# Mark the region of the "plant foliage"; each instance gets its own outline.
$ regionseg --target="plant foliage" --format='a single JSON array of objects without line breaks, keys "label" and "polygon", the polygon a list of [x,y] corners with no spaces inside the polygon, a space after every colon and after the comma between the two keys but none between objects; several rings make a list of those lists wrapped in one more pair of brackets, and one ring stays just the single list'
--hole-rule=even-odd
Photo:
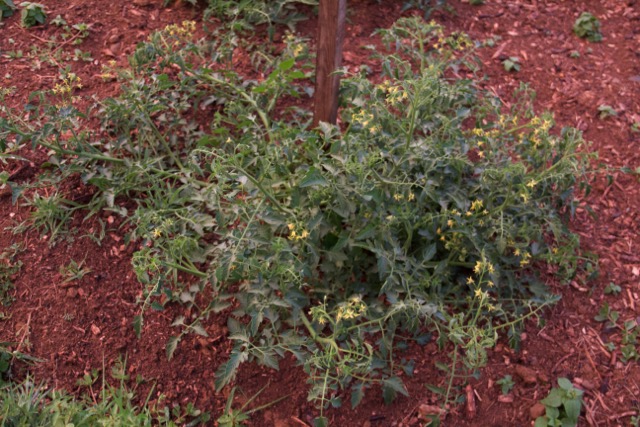
[{"label": "plant foliage", "polygon": [[[144,312],[176,301],[188,305],[197,314],[174,321],[178,331],[169,342],[166,355],[172,357],[185,333],[207,334],[203,323],[211,313],[226,311],[232,349],[229,361],[217,369],[217,389],[232,381],[241,364],[250,360],[277,370],[283,356],[291,353],[309,376],[310,398],[322,409],[340,406],[347,390],[355,406],[375,383],[379,385],[386,403],[408,392],[398,375],[399,355],[404,347],[426,344],[432,334],[453,359],[446,397],[453,391],[456,371],[480,368],[502,330],[516,343],[521,323],[555,300],[539,276],[539,265],[547,263],[566,276],[574,276],[580,264],[577,238],[569,232],[563,220],[575,210],[574,188],[587,163],[576,150],[583,143],[578,130],[555,130],[552,115],[534,116],[526,86],[518,94],[521,101],[510,111],[503,111],[499,102],[478,90],[471,81],[448,78],[448,70],[466,65],[472,44],[464,34],[447,35],[437,24],[406,17],[382,34],[390,49],[381,59],[385,75],[377,84],[357,74],[345,77],[342,89],[343,129],[324,123],[312,130],[308,111],[283,107],[283,100],[305,97],[309,86],[303,42],[291,36],[279,57],[266,55],[265,79],[249,80],[230,69],[208,42],[192,40],[193,23],[177,24],[154,34],[130,57],[131,69],[119,70],[123,94],[100,102],[101,134],[86,130],[88,117],[78,111],[69,93],[55,94],[55,103],[30,104],[28,114],[5,110],[10,119],[0,121],[0,135],[8,154],[26,143],[49,150],[58,181],[76,173],[92,189],[90,201],[67,208],[84,209],[89,217],[104,209],[120,214],[133,229],[126,239],[139,245],[132,265],[144,289],[134,326],[139,335],[144,329]],[[41,225],[52,230],[63,230],[47,213]],[[211,119],[203,126],[196,119],[202,113]],[[196,303],[198,294],[205,294],[205,305]]]}]

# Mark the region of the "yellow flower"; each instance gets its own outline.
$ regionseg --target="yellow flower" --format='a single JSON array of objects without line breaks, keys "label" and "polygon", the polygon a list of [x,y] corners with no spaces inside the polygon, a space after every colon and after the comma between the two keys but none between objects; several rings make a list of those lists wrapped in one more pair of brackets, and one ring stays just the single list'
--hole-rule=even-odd
[{"label": "yellow flower", "polygon": [[470,285],[471,285],[475,282],[474,281],[473,277],[469,276],[467,279],[466,283]]},{"label": "yellow flower", "polygon": [[481,200],[475,200],[471,205],[471,210],[475,211],[480,210],[483,206],[483,201]]},{"label": "yellow flower", "polygon": [[483,264],[481,261],[477,261],[475,266],[474,268],[474,272],[479,275],[482,270]]},{"label": "yellow flower", "polygon": [[415,200],[415,194],[413,193],[409,193],[408,198],[409,201],[411,201]]},{"label": "yellow flower", "polygon": [[519,256],[520,254],[520,249],[518,248],[516,248],[513,252],[515,256]]},{"label": "yellow flower", "polygon": [[393,198],[397,201],[399,201],[403,199],[405,197],[401,194],[396,194],[398,193],[394,194]]},{"label": "yellow flower", "polygon": [[152,232],[153,237],[155,238],[159,238],[162,234],[161,230],[159,228],[155,228]]},{"label": "yellow flower", "polygon": [[491,263],[487,263],[486,265],[489,272],[489,273],[493,274],[495,271],[494,267]]},{"label": "yellow flower", "polygon": [[321,317],[317,320],[320,325],[322,325],[326,324],[326,319],[323,317]]},{"label": "yellow flower", "polygon": [[488,281],[487,284],[487,286],[491,288],[495,286],[495,285],[492,281]]},{"label": "yellow flower", "polygon": [[525,193],[521,193],[520,196],[523,200],[525,204],[526,203],[529,201],[529,195]]},{"label": "yellow flower", "polygon": [[481,288],[477,288],[474,293],[476,297],[481,298],[483,295],[482,289]]},{"label": "yellow flower", "polygon": [[450,219],[450,220],[447,221],[448,228],[449,226],[450,228],[454,226],[455,224],[455,222],[454,221]]},{"label": "yellow flower", "polygon": [[529,181],[526,185],[528,187],[533,189],[537,184],[537,182],[533,179]]},{"label": "yellow flower", "polygon": [[287,226],[290,231],[293,231],[295,227],[295,225],[293,223],[289,223]]}]

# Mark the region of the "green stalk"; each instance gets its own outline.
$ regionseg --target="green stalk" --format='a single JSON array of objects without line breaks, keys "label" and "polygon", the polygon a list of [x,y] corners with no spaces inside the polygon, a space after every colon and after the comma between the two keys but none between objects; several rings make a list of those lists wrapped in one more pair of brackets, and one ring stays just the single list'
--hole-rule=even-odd
[{"label": "green stalk", "polygon": [[309,321],[303,313],[301,313],[300,318],[302,322],[308,331],[312,339],[317,342],[334,348],[339,359],[342,360],[341,352],[340,349],[334,340],[326,338],[319,336]]}]

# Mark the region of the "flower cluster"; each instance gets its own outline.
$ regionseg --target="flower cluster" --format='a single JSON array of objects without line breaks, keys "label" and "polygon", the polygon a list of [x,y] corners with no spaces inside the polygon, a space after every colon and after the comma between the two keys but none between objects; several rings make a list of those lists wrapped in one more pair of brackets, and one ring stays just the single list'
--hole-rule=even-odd
[{"label": "flower cluster", "polygon": [[196,25],[195,21],[182,21],[181,25],[175,24],[171,24],[165,27],[162,31],[171,36],[175,36],[179,38],[191,38],[191,37],[195,31]]},{"label": "flower cluster", "polygon": [[367,306],[362,300],[360,296],[352,296],[345,304],[341,305],[337,308],[336,315],[336,322],[340,322],[342,320],[349,320],[354,319],[366,312]]},{"label": "flower cluster", "polygon": [[308,230],[304,229],[300,230],[296,230],[296,225],[290,222],[287,226],[290,232],[289,237],[290,240],[296,241],[303,240],[309,237],[310,234]]},{"label": "flower cluster", "polygon": [[68,106],[72,104],[78,100],[78,97],[74,97],[72,94],[75,89],[81,89],[83,86],[80,78],[73,73],[69,73],[66,77],[63,78],[61,83],[57,83],[52,89],[52,93],[60,97],[62,101],[55,106],[60,109]]}]

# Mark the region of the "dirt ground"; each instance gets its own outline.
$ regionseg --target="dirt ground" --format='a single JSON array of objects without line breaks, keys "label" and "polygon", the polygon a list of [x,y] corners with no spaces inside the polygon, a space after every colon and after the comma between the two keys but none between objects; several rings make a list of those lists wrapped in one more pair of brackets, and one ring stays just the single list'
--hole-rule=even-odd
[{"label": "dirt ground", "polygon": [[[584,249],[599,256],[600,277],[590,283],[550,284],[564,298],[545,315],[545,327],[527,326],[519,353],[500,343],[490,354],[490,359],[479,380],[472,379],[464,392],[476,404],[452,407],[444,426],[523,426],[532,424],[532,414],[559,377],[567,377],[586,392],[580,426],[627,426],[640,411],[640,363],[620,361],[620,332],[593,319],[605,301],[620,314],[620,321],[640,320],[640,182],[637,175],[621,173],[619,167],[640,167],[640,134],[631,127],[640,121],[640,2],[636,0],[489,0],[479,7],[459,0],[449,0],[452,11],[437,11],[431,16],[449,31],[465,31],[475,40],[495,39],[493,46],[480,48],[477,53],[482,63],[483,86],[508,105],[514,101],[513,90],[526,81],[537,93],[537,111],[552,110],[559,125],[578,127],[591,144],[583,149],[599,153],[595,166],[612,171],[594,174],[593,189],[587,200],[595,215],[580,209],[571,226],[582,238]],[[218,417],[229,392],[214,393],[214,372],[229,352],[224,318],[211,317],[205,325],[209,338],[187,336],[170,363],[163,352],[179,307],[148,315],[141,339],[137,339],[131,326],[141,289],[131,268],[130,255],[137,248],[126,244],[117,219],[106,213],[103,218],[110,226],[100,246],[81,236],[96,231],[97,221],[74,218],[72,235],[51,248],[47,237],[33,231],[14,235],[12,228],[28,217],[29,207],[11,203],[11,196],[0,195],[0,249],[19,242],[27,249],[18,257],[25,265],[15,278],[15,301],[3,311],[6,317],[0,321],[0,341],[18,342],[19,350],[46,360],[29,368],[36,379],[73,392],[80,391],[76,381],[93,369],[112,366],[125,358],[128,374],[146,379],[135,391],[144,396],[155,381],[155,398],[163,393],[169,402],[192,403]],[[29,54],[35,46],[44,57],[80,49],[90,54],[91,60],[69,60],[73,72],[81,77],[84,86],[78,95],[104,97],[118,94],[118,84],[101,79],[102,65],[112,61],[125,66],[127,54],[152,31],[186,19],[201,22],[202,8],[174,2],[163,8],[163,0],[70,0],[45,0],[49,19],[59,15],[71,24],[90,24],[89,37],[79,46],[61,42],[47,48],[47,39],[62,30],[52,24],[23,30],[16,15],[3,21],[0,27],[0,86],[18,89],[7,101],[13,107],[22,108],[32,90],[51,88],[58,78],[58,68],[43,61],[38,65]],[[380,394],[372,393],[354,411],[346,406],[328,413],[333,426],[419,426],[425,408],[438,402],[424,384],[442,384],[446,377],[434,367],[434,361],[443,358],[434,344],[407,350],[416,360],[414,377],[403,377],[411,396],[384,407]],[[250,426],[310,426],[315,412],[306,399],[304,372],[289,359],[278,372],[253,366],[244,367],[237,380],[239,402],[269,384],[253,405],[258,406],[288,394],[287,399],[252,415]],[[365,45],[375,44],[373,30],[391,25],[398,17],[417,11],[402,12],[403,1],[350,0],[343,63],[351,69],[373,64]],[[572,31],[573,22],[585,10],[599,17],[604,38],[600,44],[577,38]],[[26,152],[31,164],[0,164],[19,183],[38,175],[46,153]],[[64,283],[59,267],[82,259],[92,271],[77,282]],[[297,31],[314,41],[317,20],[313,17],[297,26]],[[511,374],[516,384],[510,394],[503,397],[496,381]],[[521,66],[520,72],[506,72],[502,60],[518,56]],[[618,115],[603,118],[598,109],[602,105],[611,106]],[[620,295],[608,295],[603,291],[611,282],[621,287]],[[258,31],[253,37],[266,40],[266,31]],[[68,183],[67,191],[74,191],[79,183]],[[10,53],[23,50],[22,59]],[[617,344],[613,352],[607,342]]]}]

